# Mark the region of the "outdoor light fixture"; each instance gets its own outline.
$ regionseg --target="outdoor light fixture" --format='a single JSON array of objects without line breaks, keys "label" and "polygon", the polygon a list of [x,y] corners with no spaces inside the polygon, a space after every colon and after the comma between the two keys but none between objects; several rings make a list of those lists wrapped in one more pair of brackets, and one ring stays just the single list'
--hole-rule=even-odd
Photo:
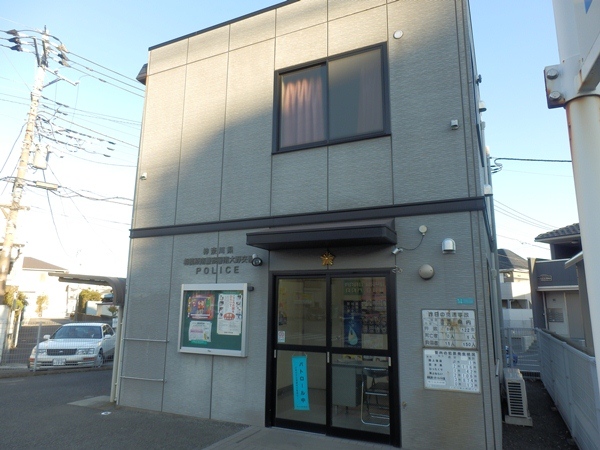
[{"label": "outdoor light fixture", "polygon": [[434,275],[434,270],[432,266],[428,264],[423,264],[419,269],[418,271],[421,278],[425,280],[431,279]]},{"label": "outdoor light fixture", "polygon": [[442,241],[442,253],[445,254],[455,253],[456,251],[456,244],[454,240],[450,238],[447,238]]},{"label": "outdoor light fixture", "polygon": [[253,254],[252,257],[251,264],[256,267],[259,266],[261,266],[263,264],[263,260],[260,258],[255,254]]}]

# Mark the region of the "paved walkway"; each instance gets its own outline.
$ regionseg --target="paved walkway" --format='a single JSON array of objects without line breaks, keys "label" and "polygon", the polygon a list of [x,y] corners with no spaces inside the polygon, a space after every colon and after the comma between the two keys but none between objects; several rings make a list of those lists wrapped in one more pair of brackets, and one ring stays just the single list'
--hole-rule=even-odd
[{"label": "paved walkway", "polygon": [[355,441],[337,438],[328,437],[321,435],[297,431],[275,428],[253,427],[249,427],[237,433],[206,448],[205,450],[263,450],[267,449],[286,450],[308,449],[313,450],[331,450],[335,449],[352,450],[360,450],[371,449],[388,450],[394,448],[390,446],[386,445]]}]

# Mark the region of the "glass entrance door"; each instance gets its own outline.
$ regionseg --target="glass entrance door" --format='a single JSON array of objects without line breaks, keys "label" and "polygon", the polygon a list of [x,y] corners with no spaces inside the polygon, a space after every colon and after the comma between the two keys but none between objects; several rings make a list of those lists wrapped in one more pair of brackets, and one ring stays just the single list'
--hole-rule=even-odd
[{"label": "glass entrance door", "polygon": [[274,341],[274,374],[272,398],[275,425],[304,429],[348,437],[368,437],[376,441],[389,442],[394,432],[392,359],[390,349],[391,336],[388,318],[393,312],[389,298],[389,279],[388,275],[370,276],[340,276],[327,274],[322,276],[300,277],[277,277],[275,281],[276,305],[276,323]]}]

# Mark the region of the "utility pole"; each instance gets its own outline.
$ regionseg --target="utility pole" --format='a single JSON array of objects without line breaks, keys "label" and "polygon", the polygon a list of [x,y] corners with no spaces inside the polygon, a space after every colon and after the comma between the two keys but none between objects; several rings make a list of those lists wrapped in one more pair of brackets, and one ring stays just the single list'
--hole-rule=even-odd
[{"label": "utility pole", "polygon": [[[577,1],[573,0],[553,0],[553,5],[561,64],[546,67],[544,71],[548,108],[564,107],[567,115],[575,185],[583,251],[592,334],[592,342],[596,356],[600,351],[600,239],[597,234],[600,227],[600,215],[598,207],[600,188],[600,104],[600,0]],[[596,364],[597,378],[600,382],[600,364]]]},{"label": "utility pole", "polygon": [[[37,67],[35,79],[31,94],[31,102],[16,176],[13,184],[12,199],[8,213],[5,213],[6,219],[6,226],[3,245],[0,254],[0,305],[5,304],[7,279],[11,264],[11,255],[14,244],[19,212],[23,208],[21,204],[24,188],[27,182],[26,178],[29,166],[30,154],[33,141],[39,103],[44,84],[44,78],[48,65],[48,60],[52,52],[57,53],[61,60],[67,60],[63,53],[67,51],[63,45],[57,46],[51,43],[46,29],[42,32],[36,32],[42,37],[25,36],[15,30],[10,30],[5,33],[15,36],[8,41],[17,45],[9,48],[20,52],[24,52],[21,39],[27,38],[32,40],[37,62]],[[6,334],[10,317],[9,313],[4,328],[5,337],[4,341],[6,347]],[[49,85],[62,78],[55,73],[57,79],[49,83]]]}]

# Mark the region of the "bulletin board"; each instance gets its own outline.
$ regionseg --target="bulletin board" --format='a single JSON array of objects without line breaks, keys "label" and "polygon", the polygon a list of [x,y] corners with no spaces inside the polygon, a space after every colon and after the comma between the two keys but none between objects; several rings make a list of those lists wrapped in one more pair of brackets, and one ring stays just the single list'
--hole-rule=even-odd
[{"label": "bulletin board", "polygon": [[246,342],[247,296],[247,284],[242,283],[234,284],[182,284],[179,339],[179,352],[243,357],[247,356]]}]

